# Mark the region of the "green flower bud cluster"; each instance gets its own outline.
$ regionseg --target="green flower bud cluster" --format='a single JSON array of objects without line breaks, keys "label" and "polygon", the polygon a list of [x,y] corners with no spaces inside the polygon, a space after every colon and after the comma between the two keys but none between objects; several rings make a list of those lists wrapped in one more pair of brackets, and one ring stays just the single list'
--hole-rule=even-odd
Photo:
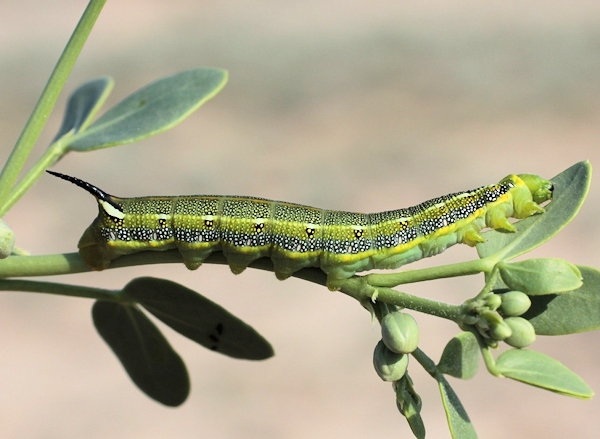
[{"label": "green flower bud cluster", "polygon": [[531,299],[521,291],[510,291],[502,294],[491,293],[482,298],[473,301],[467,304],[466,313],[460,324],[463,329],[467,326],[475,327],[484,338],[488,345],[496,346],[498,342],[503,341],[514,347],[521,348],[528,346],[535,341],[535,330],[529,321],[519,316],[525,313],[531,305]]},{"label": "green flower bud cluster", "polygon": [[499,309],[504,317],[504,322],[512,332],[507,336],[501,340],[514,347],[520,348],[527,347],[535,341],[536,335],[532,324],[527,320],[519,316],[527,312],[531,305],[531,300],[525,293],[518,291],[510,291],[501,295],[502,302]]},{"label": "green flower bud cluster", "polygon": [[393,383],[393,387],[396,394],[396,402],[398,410],[405,416],[413,433],[417,439],[425,439],[425,427],[422,419],[420,413],[422,406],[422,400],[415,390],[412,379],[406,373],[402,379]]},{"label": "green flower bud cluster", "polygon": [[398,311],[392,311],[385,315],[381,321],[382,340],[380,340],[374,350],[373,361],[376,372],[382,380],[393,382],[400,380],[405,375],[408,365],[408,354],[414,351],[417,347],[419,340],[419,329],[416,321],[411,315]]},{"label": "green flower bud cluster", "polygon": [[397,408],[407,420],[412,431],[418,439],[425,439],[425,427],[420,414],[422,403],[421,399],[414,389],[413,383],[407,372],[409,358],[409,354],[417,348],[419,342],[420,334],[416,320],[411,315],[401,312],[396,308],[392,310],[386,307],[382,311],[383,317],[381,321],[382,338],[375,347],[373,358],[374,368],[382,380],[391,382],[396,395]]}]

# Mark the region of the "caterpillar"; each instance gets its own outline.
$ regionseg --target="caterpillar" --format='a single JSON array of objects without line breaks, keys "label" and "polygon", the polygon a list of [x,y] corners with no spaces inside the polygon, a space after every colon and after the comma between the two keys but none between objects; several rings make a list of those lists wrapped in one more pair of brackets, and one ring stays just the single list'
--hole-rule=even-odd
[{"label": "caterpillar", "polygon": [[540,204],[552,199],[553,187],[551,182],[532,174],[509,175],[498,183],[433,199],[412,207],[377,213],[366,214],[321,209],[303,205],[242,196],[219,196],[213,195],[124,198],[115,197],[80,179],[55,172],[47,172],[75,184],[93,195],[99,204],[99,214],[78,242],[79,253],[86,264],[94,270],[105,270],[112,260],[123,255],[149,250],[179,249],[187,269],[196,270],[212,252],[223,251],[233,274],[240,274],[253,260],[268,256],[272,261],[277,278],[283,280],[305,267],[318,267],[327,274],[327,287],[338,290],[342,282],[358,272],[374,269],[393,269],[420,259],[438,254],[458,242],[473,246],[486,240],[479,232],[486,227],[512,232],[517,231],[508,218],[522,219],[545,211]]}]

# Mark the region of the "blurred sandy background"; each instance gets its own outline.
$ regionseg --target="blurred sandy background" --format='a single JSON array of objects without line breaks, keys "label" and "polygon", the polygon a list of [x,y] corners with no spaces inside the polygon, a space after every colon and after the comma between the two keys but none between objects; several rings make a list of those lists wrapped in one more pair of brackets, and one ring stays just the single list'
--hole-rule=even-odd
[{"label": "blurred sandy background", "polygon": [[[84,155],[69,155],[55,169],[80,177],[120,196],[196,193],[247,194],[344,210],[377,211],[411,205],[442,194],[495,182],[509,173],[529,172],[551,177],[583,158],[600,165],[600,3],[592,1],[494,1],[481,4],[464,1],[248,1],[225,2],[109,0],[67,85],[67,93],[87,79],[108,74],[117,80],[111,104],[156,78],[194,66],[227,67],[231,77],[226,89],[176,129],[141,143]],[[271,273],[250,270],[236,277],[224,266],[206,266],[193,273],[172,264],[53,279],[117,289],[136,276],[151,275],[169,278],[202,292],[254,326],[273,343],[277,356],[262,363],[241,362],[211,353],[165,328],[165,333],[187,363],[192,381],[191,396],[181,408],[169,409],[150,400],[133,385],[91,324],[89,300],[3,292],[0,299],[0,432],[2,438],[209,438],[412,437],[404,419],[397,413],[392,390],[372,371],[372,350],[379,337],[366,312],[348,298],[299,280],[277,281]],[[0,153],[6,158],[86,3],[82,0],[0,0]],[[468,382],[450,379],[482,438],[529,437],[598,437],[600,399],[584,402],[492,377],[481,367],[479,376]],[[36,254],[73,251],[81,233],[97,213],[90,196],[57,179],[46,177],[5,218],[18,235],[18,244]],[[599,244],[600,186],[596,179],[580,216],[557,237],[534,254],[561,258],[600,268]],[[599,392],[600,335],[595,333],[541,340],[533,346],[567,364]],[[450,438],[435,383],[413,362],[410,371],[424,400],[423,416],[430,438]],[[481,277],[409,286],[405,290],[458,304],[478,292]],[[446,341],[459,330],[454,324],[419,315],[423,349],[437,361]],[[67,95],[63,95],[41,139],[38,154],[57,131]],[[475,257],[473,249],[455,248],[420,267]]]}]

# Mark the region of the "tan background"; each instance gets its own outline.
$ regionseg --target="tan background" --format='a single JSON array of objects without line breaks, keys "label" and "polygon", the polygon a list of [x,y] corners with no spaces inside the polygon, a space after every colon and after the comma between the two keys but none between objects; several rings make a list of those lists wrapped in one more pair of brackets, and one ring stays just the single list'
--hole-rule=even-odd
[{"label": "tan background", "polygon": [[[274,0],[223,2],[118,0],[107,4],[68,84],[68,93],[86,79],[107,74],[117,79],[112,104],[151,80],[186,68],[215,65],[230,70],[230,82],[223,92],[176,129],[138,144],[65,158],[55,169],[83,178],[118,196],[203,193],[247,194],[345,210],[376,211],[411,205],[442,194],[494,182],[509,173],[529,172],[551,177],[583,158],[600,164],[600,3],[592,1],[512,1],[476,3],[464,1],[324,1],[298,2]],[[189,367],[193,391],[182,408],[166,409],[139,392],[92,327],[89,300],[16,293],[0,295],[0,434],[4,438],[209,438],[411,437],[406,423],[396,411],[393,392],[373,372],[370,358],[379,333],[365,312],[350,299],[296,279],[280,282],[271,274],[251,270],[235,278],[225,267],[207,266],[193,273],[173,264],[67,277],[55,280],[118,289],[134,276],[163,276],[199,290],[254,326],[273,343],[277,357],[261,363],[237,361],[211,353],[168,330],[164,330]],[[82,0],[0,0],[0,153],[6,158],[86,2]],[[599,434],[600,398],[587,403],[490,376],[483,370],[470,382],[451,380],[482,437],[592,438]],[[36,254],[73,251],[81,233],[95,215],[95,205],[87,193],[46,176],[5,218],[18,234],[18,244]],[[595,181],[583,211],[564,232],[535,253],[598,267],[600,185]],[[598,333],[539,340],[534,347],[564,362],[600,391]],[[435,383],[413,362],[410,371],[425,402],[422,413],[430,438],[449,438]],[[407,291],[458,304],[478,292],[480,277],[406,287]],[[453,324],[419,315],[423,349],[437,360],[446,341],[459,330]],[[473,249],[456,248],[419,266],[474,257]],[[41,140],[38,155],[59,127],[64,95]]]}]

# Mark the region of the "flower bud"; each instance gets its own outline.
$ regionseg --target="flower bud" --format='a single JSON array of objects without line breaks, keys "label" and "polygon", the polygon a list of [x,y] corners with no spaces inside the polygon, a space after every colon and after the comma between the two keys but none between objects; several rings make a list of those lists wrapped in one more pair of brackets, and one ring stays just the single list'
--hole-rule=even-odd
[{"label": "flower bud", "polygon": [[494,325],[490,327],[489,333],[492,339],[501,341],[506,339],[512,335],[512,328],[504,321]]},{"label": "flower bud", "polygon": [[498,309],[501,305],[502,302],[502,298],[498,295],[493,293],[488,295],[485,299],[486,306],[490,309],[494,311]]},{"label": "flower bud", "polygon": [[509,291],[509,292],[502,294],[502,303],[500,309],[503,314],[508,317],[514,317],[519,316],[526,312],[530,308],[531,304],[531,300],[525,293],[518,291]]},{"label": "flower bud", "polygon": [[536,337],[533,325],[525,319],[521,317],[509,317],[505,319],[505,321],[512,331],[512,335],[504,340],[508,345],[518,348],[523,348],[528,346],[534,342]]},{"label": "flower bud", "polygon": [[504,321],[502,317],[498,312],[494,311],[485,310],[481,312],[481,316],[490,326],[491,327],[495,325],[499,324]]},{"label": "flower bud", "polygon": [[417,322],[411,315],[400,312],[393,312],[388,314],[382,319],[381,323],[382,339],[386,346],[392,351],[396,353],[403,354],[411,353],[417,348],[419,340],[420,334]]},{"label": "flower bud", "polygon": [[408,365],[409,356],[405,354],[400,354],[393,352],[387,348],[383,342],[379,341],[375,348],[373,356],[373,362],[375,370],[382,380],[394,382],[400,380],[406,372]]},{"label": "flower bud", "polygon": [[463,318],[463,320],[464,324],[469,325],[473,325],[477,323],[479,321],[480,317],[477,315],[478,316],[470,315],[465,315]]}]

